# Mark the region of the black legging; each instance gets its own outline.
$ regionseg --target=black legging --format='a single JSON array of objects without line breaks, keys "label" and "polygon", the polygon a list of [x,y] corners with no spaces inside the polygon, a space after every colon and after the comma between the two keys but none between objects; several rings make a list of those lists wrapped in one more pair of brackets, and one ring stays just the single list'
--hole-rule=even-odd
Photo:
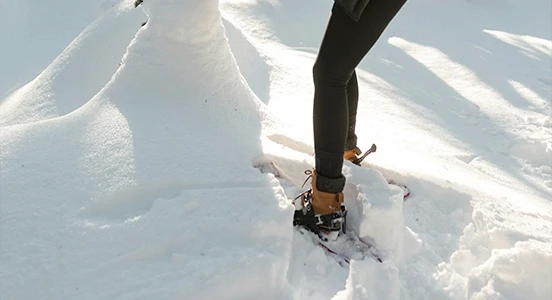
[{"label": "black legging", "polygon": [[348,16],[338,4],[333,4],[332,13],[313,68],[313,77],[315,86],[313,116],[314,137],[316,164],[315,168],[319,176],[329,179],[340,179],[341,184],[317,185],[322,191],[334,193],[343,191],[344,182],[342,172],[344,150],[356,148],[356,138],[355,131],[357,108],[359,95],[357,79],[355,69],[360,62],[376,42],[384,30],[407,0],[371,0],[365,9],[360,19],[356,22]]}]

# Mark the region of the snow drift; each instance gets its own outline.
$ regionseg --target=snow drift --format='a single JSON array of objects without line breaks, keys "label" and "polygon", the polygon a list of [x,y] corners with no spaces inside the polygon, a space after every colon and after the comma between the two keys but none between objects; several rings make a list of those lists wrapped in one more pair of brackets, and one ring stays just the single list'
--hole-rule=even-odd
[{"label": "snow drift", "polygon": [[[2,270],[3,294],[8,298],[73,298],[108,299],[130,297],[139,291],[129,289],[141,281],[158,282],[139,297],[181,298],[191,294],[197,299],[225,298],[230,299],[282,299],[289,291],[285,275],[288,267],[292,235],[290,205],[275,183],[251,167],[250,159],[261,152],[259,136],[261,127],[258,101],[240,75],[225,38],[217,1],[151,1],[143,5],[149,21],[142,29],[136,18],[125,17],[125,13],[109,11],[74,41],[67,51],[28,86],[16,95],[21,100],[13,103],[10,96],[1,110],[11,114],[12,107],[33,109],[34,103],[49,104],[43,97],[44,85],[65,93],[72,83],[66,76],[82,84],[85,80],[71,75],[73,68],[99,79],[75,98],[70,93],[53,98],[76,105],[81,101],[84,105],[65,115],[42,113],[43,120],[23,119],[26,124],[3,127],[1,140],[2,158]],[[126,51],[120,66],[101,90],[88,101],[82,101],[105,77],[100,70],[84,71],[83,64],[103,64],[101,52],[89,50],[90,44],[109,32],[112,39],[124,39],[132,25],[137,33]],[[150,261],[145,265],[137,265],[136,261]],[[95,53],[92,57],[78,50]],[[30,204],[26,210],[20,203]]]}]

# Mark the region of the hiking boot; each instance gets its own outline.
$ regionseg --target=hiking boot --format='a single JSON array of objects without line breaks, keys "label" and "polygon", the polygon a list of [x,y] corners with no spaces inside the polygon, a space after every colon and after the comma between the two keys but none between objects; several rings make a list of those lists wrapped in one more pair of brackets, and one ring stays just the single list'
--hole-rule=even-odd
[{"label": "hiking boot", "polygon": [[345,231],[345,219],[347,211],[344,205],[344,196],[342,192],[336,193],[329,193],[318,190],[316,183],[317,181],[317,172],[309,170],[305,172],[311,179],[311,188],[295,198],[301,200],[301,204],[296,204],[296,208],[300,206],[300,209],[296,209],[294,216],[294,225],[303,226],[322,237],[322,233],[327,235],[331,232]]},{"label": "hiking boot", "polygon": [[353,162],[358,159],[362,152],[358,147],[355,147],[355,148],[348,150],[344,151],[344,159]]},{"label": "hiking boot", "polygon": [[324,215],[340,211],[344,201],[344,196],[342,192],[338,193],[331,193],[323,192],[318,190],[316,185],[317,175],[316,171],[312,171],[312,176],[311,186],[312,192],[312,204],[315,214]]},{"label": "hiking boot", "polygon": [[349,150],[344,151],[344,155],[343,156],[345,160],[349,160],[350,161],[354,164],[360,166],[361,166],[362,161],[371,153],[376,152],[377,148],[375,144],[372,144],[372,145],[363,155],[361,150],[357,147],[354,148]]}]

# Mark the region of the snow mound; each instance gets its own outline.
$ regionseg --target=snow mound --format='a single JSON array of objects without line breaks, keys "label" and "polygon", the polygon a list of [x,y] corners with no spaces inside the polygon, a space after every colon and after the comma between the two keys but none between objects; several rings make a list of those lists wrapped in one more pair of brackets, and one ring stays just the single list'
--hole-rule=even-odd
[{"label": "snow mound", "polygon": [[400,288],[399,273],[395,265],[389,261],[382,263],[377,262],[373,260],[364,260],[362,261],[352,261],[350,267],[349,276],[346,283],[346,287],[345,291],[339,293],[331,300],[352,300],[375,299],[400,299]]},{"label": "snow mound", "polygon": [[[114,7],[91,25],[37,78],[3,103],[10,109],[1,110],[14,116],[0,132],[0,173],[2,180],[2,268],[0,272],[3,294],[9,299],[55,298],[62,294],[67,298],[108,299],[127,297],[171,299],[192,296],[196,299],[276,299],[289,298],[293,292],[286,279],[291,254],[293,209],[277,182],[251,168],[251,158],[260,153],[262,104],[249,88],[241,75],[230,50],[216,1],[152,1],[143,4],[149,21],[140,28],[139,10],[127,13]],[[119,67],[119,56],[95,52],[91,45],[110,41],[125,55]],[[103,58],[89,68],[89,58]],[[124,46],[135,32],[135,37],[124,51]],[[91,85],[77,93],[89,80]]]},{"label": "snow mound", "polygon": [[110,80],[112,75],[119,67],[120,61],[128,45],[133,38],[144,18],[144,14],[137,10],[128,11],[128,6],[124,3],[113,7],[104,13],[77,36],[53,62],[32,81],[7,96],[0,104],[0,126],[6,126],[31,122],[57,117],[67,114],[77,109],[89,100]]},{"label": "snow mound", "polygon": [[513,248],[503,249],[494,249],[492,255],[485,263],[470,271],[468,278],[468,297],[475,300],[484,299],[548,299],[552,298],[552,291],[550,288],[550,282],[552,282],[552,276],[550,273],[550,266],[552,266],[552,251],[549,243],[544,243],[532,240],[517,243]]},{"label": "snow mound", "polygon": [[399,187],[395,185],[390,185],[380,172],[374,169],[357,167],[348,162],[344,166],[344,175],[348,178],[345,190],[345,204],[349,211],[348,216],[348,226],[352,228],[358,235],[362,239],[372,244],[381,252],[392,252],[394,259],[400,259],[402,256],[404,233],[408,231],[404,225],[403,206],[404,201],[403,190]]},{"label": "snow mound", "polygon": [[[550,216],[535,214],[531,212],[523,212],[518,208],[503,203],[489,205],[475,208],[473,214],[473,221],[464,230],[464,234],[459,240],[459,249],[450,256],[450,263],[439,265],[437,276],[438,280],[445,285],[448,292],[455,299],[503,299],[547,299],[551,297],[550,282],[551,278],[550,269],[552,265],[552,251],[550,247],[550,233],[552,229],[548,220]],[[503,219],[499,212],[508,211],[512,212],[517,211],[518,218],[528,215],[536,217],[536,223],[518,223],[513,219]]]}]

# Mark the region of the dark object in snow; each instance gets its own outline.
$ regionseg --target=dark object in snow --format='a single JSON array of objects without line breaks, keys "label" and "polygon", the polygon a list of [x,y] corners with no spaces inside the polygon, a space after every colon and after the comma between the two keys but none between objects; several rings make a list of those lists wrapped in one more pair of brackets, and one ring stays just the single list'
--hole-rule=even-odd
[{"label": "dark object in snow", "polygon": [[134,4],[135,8],[139,6],[139,5],[143,3],[143,0],[136,0]]}]

